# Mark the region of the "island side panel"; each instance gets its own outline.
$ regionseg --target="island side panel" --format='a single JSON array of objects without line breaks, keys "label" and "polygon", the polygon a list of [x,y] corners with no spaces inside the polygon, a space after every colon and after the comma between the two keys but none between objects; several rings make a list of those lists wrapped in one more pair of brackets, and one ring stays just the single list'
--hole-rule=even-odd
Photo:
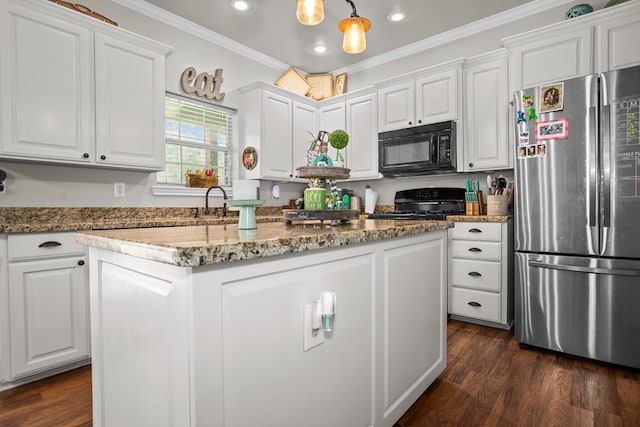
[{"label": "island side panel", "polygon": [[378,327],[381,357],[377,380],[379,415],[375,426],[392,426],[410,407],[446,367],[447,277],[447,236],[445,232],[427,234],[430,239],[383,250],[381,262],[377,265],[381,268],[381,306]]},{"label": "island side panel", "polygon": [[92,333],[94,426],[191,426],[189,351],[189,326],[188,269],[175,267],[98,249],[91,248],[91,325]]}]

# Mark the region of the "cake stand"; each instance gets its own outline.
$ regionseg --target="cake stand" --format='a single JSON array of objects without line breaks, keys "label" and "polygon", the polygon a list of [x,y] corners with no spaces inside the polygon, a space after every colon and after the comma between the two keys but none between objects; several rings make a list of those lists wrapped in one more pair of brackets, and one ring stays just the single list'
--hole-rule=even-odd
[{"label": "cake stand", "polygon": [[231,204],[235,206],[239,206],[240,210],[238,228],[240,230],[252,230],[257,228],[255,210],[255,206],[259,206],[265,203],[265,200],[232,200]]}]

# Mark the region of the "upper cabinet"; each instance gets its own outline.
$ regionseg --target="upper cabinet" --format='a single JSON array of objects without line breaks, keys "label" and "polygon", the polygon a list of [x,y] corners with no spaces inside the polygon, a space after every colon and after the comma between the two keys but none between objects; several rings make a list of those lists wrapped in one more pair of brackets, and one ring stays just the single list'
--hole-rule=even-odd
[{"label": "upper cabinet", "polygon": [[378,128],[380,132],[451,120],[457,120],[459,116],[461,85],[460,76],[463,60],[456,60],[378,84]]},{"label": "upper cabinet", "polygon": [[1,0],[0,6],[0,90],[2,97],[0,108],[0,158],[161,171],[164,167],[164,118],[165,56],[171,48],[52,3],[37,1]]},{"label": "upper cabinet", "polygon": [[615,7],[609,8],[565,22],[562,22],[504,39],[504,45],[509,49],[509,73],[510,91],[551,83],[585,75],[595,72],[602,72],[640,64],[640,50],[635,45],[640,38],[640,2],[630,2]]},{"label": "upper cabinet", "polygon": [[307,165],[306,154],[313,136],[317,135],[317,109],[313,100],[295,96],[279,88],[260,82],[241,89],[239,104],[240,153],[249,146],[256,149],[258,161],[254,169],[249,170],[240,165],[240,177],[248,179],[271,179],[283,181],[294,180],[296,167]]},{"label": "upper cabinet", "polygon": [[463,68],[464,101],[463,106],[463,170],[468,172],[486,170],[501,169],[513,167],[508,136],[508,121],[509,103],[507,77],[507,53],[505,49],[471,58],[466,61]]}]

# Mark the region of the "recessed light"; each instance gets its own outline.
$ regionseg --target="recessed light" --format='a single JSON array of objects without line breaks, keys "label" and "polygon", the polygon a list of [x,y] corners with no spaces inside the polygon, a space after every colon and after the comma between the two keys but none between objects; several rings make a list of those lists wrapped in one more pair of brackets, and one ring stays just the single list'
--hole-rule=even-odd
[{"label": "recessed light", "polygon": [[387,20],[390,22],[398,22],[404,20],[406,16],[404,12],[400,11],[395,11],[387,15]]},{"label": "recessed light", "polygon": [[247,11],[250,7],[250,3],[246,1],[242,0],[233,0],[232,2],[231,0],[231,5],[235,10],[242,11]]},{"label": "recessed light", "polygon": [[318,45],[313,47],[313,52],[318,54],[322,54],[326,53],[328,49],[327,48],[325,45]]}]

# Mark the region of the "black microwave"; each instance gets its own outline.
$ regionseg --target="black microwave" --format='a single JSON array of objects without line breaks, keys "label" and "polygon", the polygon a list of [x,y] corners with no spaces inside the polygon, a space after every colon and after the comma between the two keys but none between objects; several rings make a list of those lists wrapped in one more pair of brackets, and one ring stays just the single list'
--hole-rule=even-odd
[{"label": "black microwave", "polygon": [[379,172],[386,177],[395,177],[425,175],[456,172],[455,121],[450,121],[418,126],[410,128],[388,131],[379,133]]}]

